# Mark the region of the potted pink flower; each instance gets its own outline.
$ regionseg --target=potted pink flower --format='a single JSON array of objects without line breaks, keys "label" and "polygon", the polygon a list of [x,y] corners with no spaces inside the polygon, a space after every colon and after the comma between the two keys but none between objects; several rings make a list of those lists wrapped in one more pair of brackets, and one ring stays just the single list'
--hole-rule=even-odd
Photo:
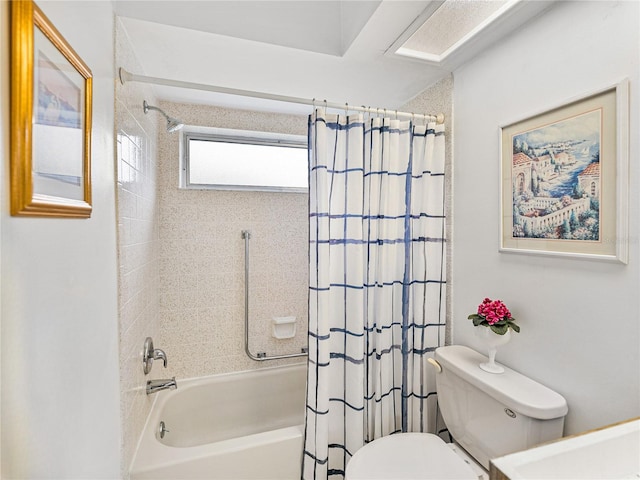
[{"label": "potted pink flower", "polygon": [[468,319],[473,321],[474,326],[484,326],[488,327],[495,333],[499,335],[504,335],[510,329],[514,330],[516,333],[520,333],[520,328],[516,323],[509,310],[501,300],[492,300],[486,297],[478,307],[477,313],[469,315]]}]

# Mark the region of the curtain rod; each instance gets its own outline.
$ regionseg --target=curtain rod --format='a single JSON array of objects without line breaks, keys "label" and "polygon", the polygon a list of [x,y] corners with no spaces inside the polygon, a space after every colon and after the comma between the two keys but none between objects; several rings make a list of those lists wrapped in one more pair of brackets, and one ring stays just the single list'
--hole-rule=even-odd
[{"label": "curtain rod", "polygon": [[395,115],[396,117],[415,118],[422,120],[435,121],[440,124],[444,123],[444,114],[440,113],[435,115],[427,114],[417,114],[392,110],[377,108],[353,106],[346,103],[342,104],[323,100],[312,100],[296,97],[287,96],[216,86],[161,78],[141,75],[130,73],[120,66],[119,71],[119,77],[120,81],[123,85],[127,82],[140,82],[173,87],[177,87],[207,91],[226,94],[280,101],[282,102],[303,104],[312,106],[319,105],[323,105],[328,108],[361,112],[374,113],[384,112]]}]

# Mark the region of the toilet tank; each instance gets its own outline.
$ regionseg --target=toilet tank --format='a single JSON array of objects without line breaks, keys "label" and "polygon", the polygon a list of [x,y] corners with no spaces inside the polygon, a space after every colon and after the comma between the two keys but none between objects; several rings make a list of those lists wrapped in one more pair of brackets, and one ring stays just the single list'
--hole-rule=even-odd
[{"label": "toilet tank", "polygon": [[529,448],[541,443],[559,438],[563,435],[564,418],[568,410],[566,401],[561,395],[525,376],[506,367],[503,374],[493,374],[481,370],[478,365],[487,361],[486,357],[465,346],[456,345],[437,348],[434,357],[443,369],[436,376],[439,408],[449,431],[453,438],[482,465],[488,470],[490,459]]}]

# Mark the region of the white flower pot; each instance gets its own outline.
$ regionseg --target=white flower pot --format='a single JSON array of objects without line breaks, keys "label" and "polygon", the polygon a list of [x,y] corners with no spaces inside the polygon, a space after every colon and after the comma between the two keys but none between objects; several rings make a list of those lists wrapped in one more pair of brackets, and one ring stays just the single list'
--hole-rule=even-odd
[{"label": "white flower pot", "polygon": [[495,363],[495,358],[498,347],[509,342],[511,338],[511,329],[508,329],[504,335],[495,334],[488,326],[477,326],[475,329],[475,333],[485,346],[489,358],[488,362],[479,364],[479,367],[486,372],[497,374],[505,372],[502,366]]}]

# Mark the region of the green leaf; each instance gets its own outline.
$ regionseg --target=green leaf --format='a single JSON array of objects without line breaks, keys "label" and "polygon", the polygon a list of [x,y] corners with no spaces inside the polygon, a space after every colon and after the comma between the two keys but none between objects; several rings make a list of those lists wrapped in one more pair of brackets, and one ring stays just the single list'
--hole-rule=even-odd
[{"label": "green leaf", "polygon": [[468,316],[468,319],[470,319],[483,318],[478,315],[479,314],[472,314]]},{"label": "green leaf", "polygon": [[478,316],[477,318],[473,318],[473,322],[474,326],[480,326],[484,320],[483,318]]},{"label": "green leaf", "polygon": [[511,323],[510,326],[516,333],[518,333],[520,332],[520,328],[517,324],[513,323]]},{"label": "green leaf", "polygon": [[499,335],[504,335],[507,331],[509,326],[505,325],[499,325],[495,324],[490,326],[491,330],[495,333]]}]

